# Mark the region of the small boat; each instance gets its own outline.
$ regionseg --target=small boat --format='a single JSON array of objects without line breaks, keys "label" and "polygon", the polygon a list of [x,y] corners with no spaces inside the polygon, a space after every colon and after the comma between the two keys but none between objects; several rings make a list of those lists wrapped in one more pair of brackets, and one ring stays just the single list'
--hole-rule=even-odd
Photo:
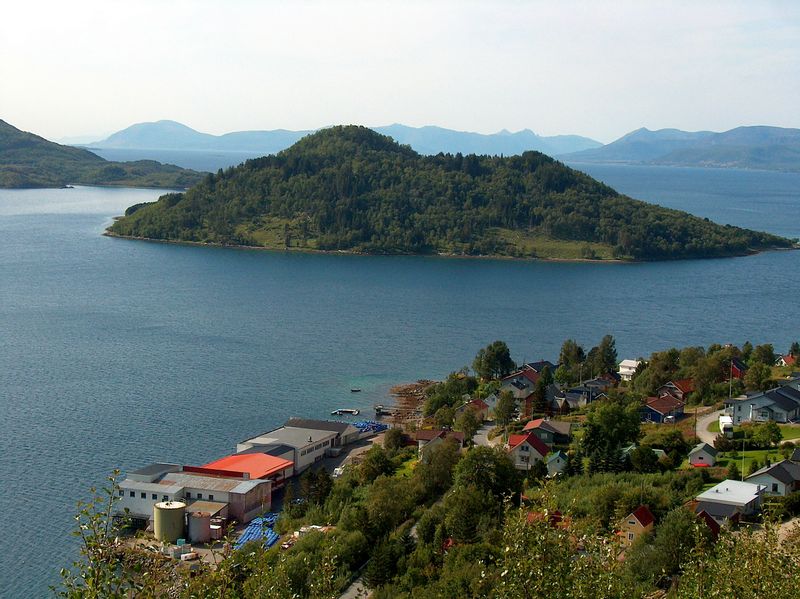
[{"label": "small boat", "polygon": [[353,393],[356,393],[361,392],[361,389],[359,388],[352,388],[349,390]]},{"label": "small boat", "polygon": [[338,409],[333,411],[331,414],[334,415],[359,415],[360,411],[357,409]]}]

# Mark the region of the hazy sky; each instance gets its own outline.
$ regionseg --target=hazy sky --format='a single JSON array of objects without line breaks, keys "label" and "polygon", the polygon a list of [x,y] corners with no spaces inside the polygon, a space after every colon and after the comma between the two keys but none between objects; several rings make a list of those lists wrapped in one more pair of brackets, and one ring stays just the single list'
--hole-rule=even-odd
[{"label": "hazy sky", "polygon": [[646,1],[450,2],[279,2],[240,0],[51,2],[6,0],[0,18],[0,118],[49,138],[112,132],[137,122],[172,118],[211,134],[248,129],[308,129],[338,123],[426,125],[483,132],[529,128],[541,134],[577,133],[608,142],[637,127],[723,130],[748,123],[800,127],[800,1],[650,2]]}]

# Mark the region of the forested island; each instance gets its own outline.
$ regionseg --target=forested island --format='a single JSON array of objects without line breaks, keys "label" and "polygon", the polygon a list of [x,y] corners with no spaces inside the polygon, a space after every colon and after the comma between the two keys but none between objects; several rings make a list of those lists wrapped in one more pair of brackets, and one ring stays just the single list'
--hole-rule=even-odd
[{"label": "forested island", "polygon": [[130,162],[114,162],[108,161],[87,150],[57,144],[34,134],[22,131],[0,119],[0,188],[42,188],[63,187],[70,184],[168,188],[185,188],[199,182],[202,177],[200,173],[172,165],[167,165],[151,160],[142,160]]},{"label": "forested island", "polygon": [[134,205],[108,229],[111,235],[158,240],[299,250],[343,251],[374,254],[434,254],[519,257],[524,258],[654,260],[732,256],[794,245],[789,239],[722,224],[629,198],[609,187],[536,151],[508,157],[449,154],[425,156],[363,126],[337,126],[311,134],[278,154],[250,160],[237,167],[207,175],[203,181],[186,192],[167,194],[154,203]]}]

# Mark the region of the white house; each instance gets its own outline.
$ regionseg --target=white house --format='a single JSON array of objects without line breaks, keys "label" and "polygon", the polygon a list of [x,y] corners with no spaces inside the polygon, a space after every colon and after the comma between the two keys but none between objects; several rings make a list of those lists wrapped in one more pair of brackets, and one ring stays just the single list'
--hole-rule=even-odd
[{"label": "white house", "polygon": [[690,465],[697,467],[711,467],[715,465],[718,452],[714,447],[707,443],[701,442],[691,450],[688,457]]},{"label": "white house", "polygon": [[549,447],[532,432],[525,434],[515,434],[509,435],[507,450],[516,468],[520,470],[529,470],[532,465],[539,461],[543,460],[549,452]]},{"label": "white house", "polygon": [[800,464],[787,460],[782,461],[762,468],[746,478],[747,482],[755,484],[766,486],[766,494],[772,495],[785,496],[796,491],[800,491]]},{"label": "white house", "polygon": [[725,402],[726,411],[733,419],[735,426],[747,421],[758,422],[774,421],[780,423],[785,423],[800,419],[800,381],[792,380],[781,386],[767,391],[746,396],[739,397]]},{"label": "white house", "polygon": [[754,514],[760,510],[762,498],[766,488],[762,485],[728,479],[707,490],[696,497],[697,505],[695,509],[695,513],[705,512],[720,524],[732,521],[738,521],[741,516]]},{"label": "white house", "polygon": [[563,473],[566,469],[567,465],[567,456],[563,451],[559,450],[547,456],[545,461],[548,472],[547,476],[551,478]]},{"label": "white house", "polygon": [[618,371],[621,379],[624,381],[631,381],[637,369],[641,361],[629,359],[625,359],[620,362]]}]

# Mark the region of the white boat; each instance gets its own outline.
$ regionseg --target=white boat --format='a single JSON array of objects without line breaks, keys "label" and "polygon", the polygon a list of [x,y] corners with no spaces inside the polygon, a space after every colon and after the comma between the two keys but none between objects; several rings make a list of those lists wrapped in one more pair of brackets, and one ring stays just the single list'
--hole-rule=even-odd
[{"label": "white boat", "polygon": [[335,415],[359,415],[361,412],[357,409],[349,409],[345,408],[343,409],[339,409],[335,410],[330,414]]}]

